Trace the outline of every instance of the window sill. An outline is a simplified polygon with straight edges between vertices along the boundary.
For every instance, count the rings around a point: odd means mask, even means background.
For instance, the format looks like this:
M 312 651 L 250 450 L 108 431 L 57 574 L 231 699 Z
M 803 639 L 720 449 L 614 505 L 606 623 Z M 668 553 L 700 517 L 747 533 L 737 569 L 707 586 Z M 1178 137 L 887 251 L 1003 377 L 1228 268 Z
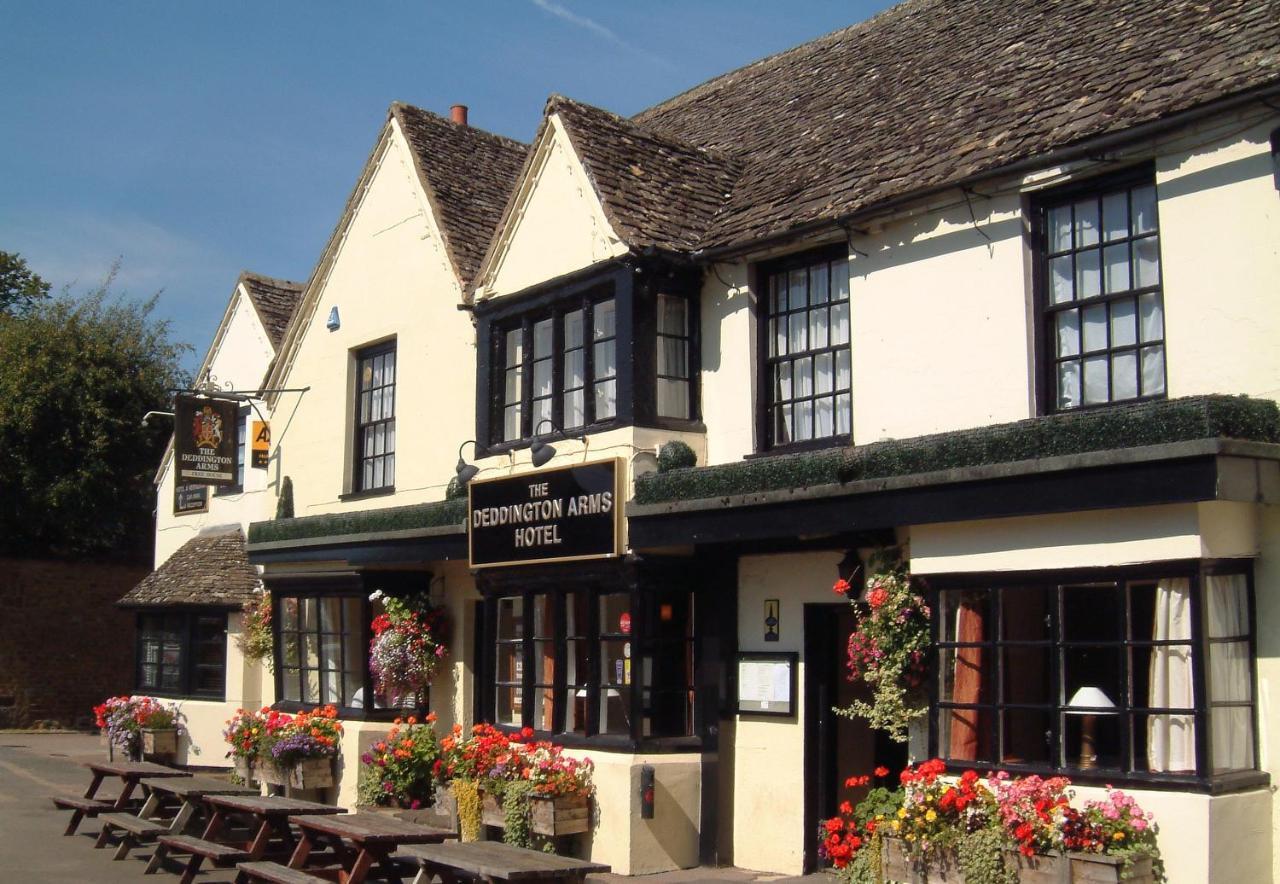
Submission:
M 1218 795 L 1269 787 L 1272 779 L 1267 772 L 1255 770 L 1234 772 L 1207 777 L 1129 772 L 1099 769 L 1087 770 L 1075 767 L 1056 768 L 1045 765 L 994 764 L 986 762 L 950 760 L 943 758 L 949 771 L 963 771 L 971 768 L 983 774 L 1005 771 L 1012 775 L 1066 776 L 1077 786 L 1110 786 L 1157 791 L 1171 791 Z
M 342 502 L 387 496 L 395 493 L 395 485 L 380 488 L 348 493 L 340 494 L 338 499 Z
M 852 438 L 850 434 L 842 435 L 807 441 L 774 446 L 745 455 L 743 460 L 749 460 L 773 456 L 817 451 L 827 449 L 852 446 Z
M 1072 414 L 1099 411 L 1114 408 L 1120 408 L 1149 402 L 1164 401 L 1168 399 L 1167 393 L 1157 395 L 1084 405 L 1066 408 L 1049 407 L 1042 410 L 1041 416 Z
M 134 695 L 152 697 L 164 699 L 200 701 L 219 703 L 226 702 L 224 693 L 192 693 L 161 691 L 139 686 L 133 690 Z

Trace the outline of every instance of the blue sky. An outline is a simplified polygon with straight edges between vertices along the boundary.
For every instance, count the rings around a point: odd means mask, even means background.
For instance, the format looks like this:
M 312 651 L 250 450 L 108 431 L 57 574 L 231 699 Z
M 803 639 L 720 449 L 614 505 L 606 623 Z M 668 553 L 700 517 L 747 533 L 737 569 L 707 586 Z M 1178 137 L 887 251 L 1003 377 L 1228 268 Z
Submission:
M 307 278 L 394 99 L 446 114 L 453 103 L 469 104 L 471 124 L 525 141 L 533 136 L 547 95 L 557 92 L 628 115 L 721 73 L 860 20 L 891 4 L 878 0 L 844 2 L 737 0 L 486 0 L 252 2 L 0 0 L 0 121 L 0 250 L 20 252 L 54 287 L 83 291 L 102 279 L 115 257 L 123 260 L 117 290 L 141 298 L 163 290 L 157 313 L 172 321 L 175 338 L 193 344 L 192 369 L 207 347 L 240 269 L 300 280 Z

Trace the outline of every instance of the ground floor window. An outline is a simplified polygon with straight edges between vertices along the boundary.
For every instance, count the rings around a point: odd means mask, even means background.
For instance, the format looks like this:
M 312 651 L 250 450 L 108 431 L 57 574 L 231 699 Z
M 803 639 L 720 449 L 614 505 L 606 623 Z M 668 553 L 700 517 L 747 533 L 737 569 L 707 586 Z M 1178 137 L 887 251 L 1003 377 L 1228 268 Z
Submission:
M 138 614 L 135 684 L 139 693 L 176 697 L 197 697 L 221 700 L 225 695 L 226 646 L 226 614 L 222 612 L 155 611 Z
M 485 599 L 486 640 L 481 647 L 483 671 L 489 673 L 481 687 L 480 717 L 500 725 L 531 728 L 542 733 L 632 739 L 693 736 L 694 730 L 694 607 L 689 591 L 666 589 L 647 591 L 583 584 L 567 587 L 530 589 L 506 588 Z
M 936 677 L 933 732 L 938 756 L 956 763 L 1122 775 L 1140 779 L 1203 779 L 1257 768 L 1251 569 L 1238 562 L 1194 563 L 994 577 L 935 578 Z

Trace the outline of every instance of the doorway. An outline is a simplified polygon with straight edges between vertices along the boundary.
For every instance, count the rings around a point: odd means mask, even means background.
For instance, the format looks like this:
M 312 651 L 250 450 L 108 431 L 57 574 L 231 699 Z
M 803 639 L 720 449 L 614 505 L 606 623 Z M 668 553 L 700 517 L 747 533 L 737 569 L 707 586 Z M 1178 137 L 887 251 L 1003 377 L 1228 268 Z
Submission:
M 851 789 L 844 785 L 850 777 L 870 775 L 880 764 L 889 769 L 891 779 L 907 764 L 907 744 L 892 742 L 885 733 L 870 728 L 865 721 L 835 714 L 834 707 L 846 707 L 855 699 L 870 699 L 870 693 L 864 682 L 850 682 L 846 663 L 848 638 L 854 626 L 854 609 L 847 603 L 805 604 L 804 609 L 805 786 L 804 805 L 805 832 L 804 867 L 807 874 L 821 866 L 817 850 L 819 822 L 837 814 L 840 803 L 847 800 L 856 805 L 871 787 Z M 876 781 L 873 776 L 872 785 L 893 785 L 895 780 Z

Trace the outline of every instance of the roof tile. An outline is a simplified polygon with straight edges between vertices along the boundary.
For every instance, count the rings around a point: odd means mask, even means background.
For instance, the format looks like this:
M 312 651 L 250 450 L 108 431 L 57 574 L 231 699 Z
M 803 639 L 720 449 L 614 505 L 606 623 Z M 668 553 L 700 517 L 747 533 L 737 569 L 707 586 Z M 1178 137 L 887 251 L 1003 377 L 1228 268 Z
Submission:
M 257 569 L 248 562 L 243 531 L 237 528 L 233 530 L 199 535 L 186 543 L 121 599 L 117 604 L 127 607 L 171 605 L 189 605 L 219 607 L 238 606 L 252 598 L 259 585 Z

